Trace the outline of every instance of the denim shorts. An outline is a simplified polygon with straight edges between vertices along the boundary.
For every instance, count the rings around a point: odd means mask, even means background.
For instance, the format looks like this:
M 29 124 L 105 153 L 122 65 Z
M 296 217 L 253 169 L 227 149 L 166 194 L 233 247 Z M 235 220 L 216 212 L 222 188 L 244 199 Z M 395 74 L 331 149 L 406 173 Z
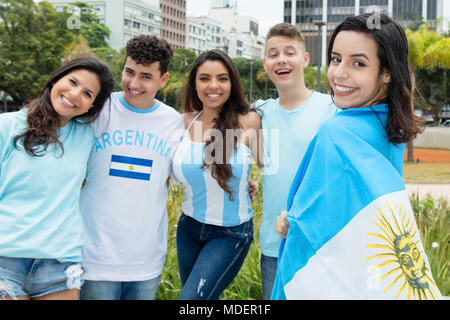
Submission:
M 15 299 L 19 296 L 26 296 L 34 298 L 69 289 L 80 289 L 83 283 L 82 276 L 83 272 L 81 264 L 72 262 L 60 262 L 54 259 L 13 258 L 0 256 L 0 299 L 8 297 Z

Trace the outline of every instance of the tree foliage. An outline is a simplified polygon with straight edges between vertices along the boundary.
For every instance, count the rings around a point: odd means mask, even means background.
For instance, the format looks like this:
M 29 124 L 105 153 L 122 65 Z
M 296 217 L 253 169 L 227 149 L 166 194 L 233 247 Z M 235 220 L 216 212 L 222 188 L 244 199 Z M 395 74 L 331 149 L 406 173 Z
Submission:
M 409 52 L 409 61 L 412 67 L 413 75 L 413 81 L 418 91 L 416 108 L 430 111 L 433 117 L 435 125 L 439 125 L 441 112 L 444 105 L 450 103 L 447 94 L 449 85 L 447 72 L 450 67 L 450 38 L 428 29 L 428 24 L 424 24 L 415 31 L 406 30 L 408 40 Z
M 7 0 L 0 3 L 0 89 L 12 98 L 15 105 L 20 106 L 34 98 L 40 92 L 48 77 L 61 63 L 62 49 L 73 40 L 73 34 L 66 27 L 66 22 L 63 16 L 57 14 L 52 5 L 47 2 L 42 2 L 37 5 L 31 0 Z
M 77 35 L 81 35 L 88 41 L 90 48 L 96 48 L 109 47 L 107 41 L 110 35 L 110 31 L 107 26 L 98 22 L 98 18 L 92 11 L 92 5 L 82 2 L 76 2 L 70 4 L 69 8 L 75 6 L 79 8 L 81 12 L 80 19 L 80 29 L 75 29 L 73 30 Z M 65 12 L 68 17 L 72 13 L 68 13 L 66 8 Z
M 37 96 L 52 72 L 60 66 L 63 61 L 83 55 L 96 56 L 104 60 L 109 60 L 105 57 L 98 56 L 98 52 L 102 53 L 111 50 L 106 41 L 109 36 L 110 31 L 105 25 L 98 23 L 98 17 L 88 10 L 88 5 L 84 3 L 76 3 L 81 9 L 81 20 L 80 29 L 70 29 L 67 24 L 68 18 L 72 13 L 66 12 L 56 12 L 53 6 L 46 1 L 42 1 L 37 4 L 32 0 L 5 0 L 0 3 L 0 91 L 5 93 L 12 98 L 14 105 L 21 106 L 28 102 Z

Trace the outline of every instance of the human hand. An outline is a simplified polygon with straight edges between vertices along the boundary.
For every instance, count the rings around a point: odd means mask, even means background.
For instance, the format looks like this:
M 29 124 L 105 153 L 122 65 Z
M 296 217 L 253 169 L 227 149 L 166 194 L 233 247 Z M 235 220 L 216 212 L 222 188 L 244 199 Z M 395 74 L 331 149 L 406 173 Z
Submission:
M 286 218 L 287 211 L 286 210 L 281 212 L 280 216 L 277 217 L 275 225 L 276 230 L 279 235 L 284 239 L 286 239 L 289 227 L 289 223 Z

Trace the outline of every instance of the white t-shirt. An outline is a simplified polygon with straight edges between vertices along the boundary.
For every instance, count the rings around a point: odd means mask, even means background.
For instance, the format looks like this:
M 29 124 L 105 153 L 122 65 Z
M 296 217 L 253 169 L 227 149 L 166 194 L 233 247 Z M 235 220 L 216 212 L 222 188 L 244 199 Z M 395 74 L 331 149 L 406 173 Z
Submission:
M 119 92 L 112 94 L 110 101 L 104 107 L 98 119 L 92 124 L 95 140 L 88 163 L 87 182 L 81 193 L 80 203 L 84 227 L 84 245 L 82 266 L 85 270 L 85 279 L 103 281 L 142 281 L 154 278 L 162 273 L 167 248 L 168 219 L 166 209 L 168 194 L 166 182 L 170 174 L 173 151 L 183 135 L 185 126 L 182 116 L 174 109 L 158 101 L 155 106 L 145 110 L 137 109 L 127 104 Z

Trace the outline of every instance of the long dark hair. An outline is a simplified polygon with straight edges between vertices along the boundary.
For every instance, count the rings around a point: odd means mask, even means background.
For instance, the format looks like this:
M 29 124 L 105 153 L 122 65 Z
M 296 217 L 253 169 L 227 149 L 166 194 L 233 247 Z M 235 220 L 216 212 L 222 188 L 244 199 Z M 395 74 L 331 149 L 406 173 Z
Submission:
M 387 103 L 389 107 L 387 121 L 385 128 L 389 142 L 396 144 L 403 143 L 412 140 L 422 130 L 418 127 L 419 119 L 413 112 L 413 96 L 411 76 L 408 60 L 408 45 L 406 36 L 404 30 L 400 25 L 384 14 L 367 14 L 356 16 L 352 16 L 347 18 L 340 24 L 336 28 L 331 36 L 328 48 L 328 65 L 331 61 L 331 54 L 336 36 L 340 31 L 353 31 L 365 33 L 377 43 L 378 47 L 378 58 L 380 62 L 379 74 L 384 70 L 390 75 L 390 81 L 387 87 L 387 97 L 385 101 L 379 101 Z
M 75 70 L 84 69 L 96 74 L 101 85 L 101 89 L 94 102 L 94 106 L 86 113 L 72 118 L 75 122 L 84 123 L 89 123 L 96 119 L 100 112 L 106 100 L 112 93 L 114 86 L 113 76 L 110 69 L 104 63 L 97 59 L 90 57 L 81 57 L 72 60 L 64 64 L 54 72 L 47 82 L 39 96 L 24 107 L 28 108 L 26 126 L 26 130 L 15 137 L 14 142 L 16 148 L 18 141 L 22 141 L 25 151 L 33 156 L 42 156 L 51 143 L 55 143 L 59 145 L 63 155 L 64 149 L 62 144 L 59 140 L 57 130 L 60 124 L 59 116 L 52 106 L 50 97 L 53 86 L 56 82 L 66 75 Z
M 217 118 L 214 119 L 214 124 L 213 128 L 219 130 L 223 138 L 223 149 L 220 154 L 224 155 L 219 164 L 213 161 L 212 164 L 207 164 L 205 158 L 202 168 L 210 167 L 212 176 L 218 183 L 223 190 L 228 194 L 230 199 L 234 200 L 234 193 L 228 185 L 229 179 L 233 176 L 231 165 L 227 162 L 232 153 L 236 148 L 238 137 L 234 136 L 233 148 L 227 148 L 227 139 L 226 129 L 240 129 L 239 116 L 249 113 L 249 104 L 244 93 L 240 76 L 237 69 L 229 56 L 219 50 L 211 50 L 203 53 L 196 59 L 191 68 L 187 82 L 184 87 L 183 94 L 183 111 L 188 112 L 199 111 L 203 110 L 203 105 L 198 96 L 196 90 L 196 77 L 198 68 L 207 61 L 218 61 L 222 62 L 228 72 L 230 78 L 231 86 L 230 96 L 221 109 Z M 215 140 L 207 140 L 206 147 L 214 143 Z

